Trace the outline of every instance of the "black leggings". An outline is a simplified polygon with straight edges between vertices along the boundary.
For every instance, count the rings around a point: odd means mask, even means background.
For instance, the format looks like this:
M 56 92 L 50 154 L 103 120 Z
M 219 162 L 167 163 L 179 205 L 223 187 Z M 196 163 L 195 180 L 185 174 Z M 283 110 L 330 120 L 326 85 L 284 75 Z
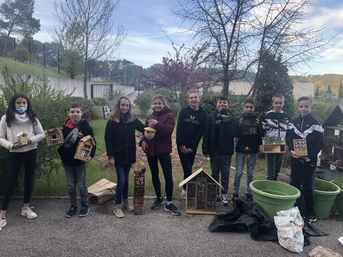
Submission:
M 2 205 L 2 210 L 7 210 L 9 205 L 10 199 L 16 187 L 19 173 L 22 167 L 24 167 L 24 204 L 30 203 L 32 195 L 34 182 L 34 174 L 36 163 L 37 149 L 26 152 L 20 153 L 15 153 L 13 152 L 9 153 L 9 156 L 7 164 L 7 187 L 5 191 L 4 198 Z
M 172 201 L 173 189 L 173 184 L 172 167 L 171 158 L 170 154 L 159 154 L 161 155 L 153 156 L 148 156 L 148 161 L 152 176 L 152 180 L 156 195 L 159 198 L 161 198 L 161 185 L 159 177 L 159 174 L 158 161 L 159 159 L 161 165 L 165 180 L 165 187 L 167 199 L 167 201 Z

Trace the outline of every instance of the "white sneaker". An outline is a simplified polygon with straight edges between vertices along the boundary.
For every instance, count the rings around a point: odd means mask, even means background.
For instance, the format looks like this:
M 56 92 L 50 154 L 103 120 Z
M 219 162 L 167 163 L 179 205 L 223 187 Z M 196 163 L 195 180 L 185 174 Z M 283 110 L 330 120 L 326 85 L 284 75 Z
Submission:
M 35 219 L 39 216 L 29 207 L 22 207 L 21 212 L 21 216 L 26 217 L 28 219 Z
M 1 220 L 0 218 L 0 232 L 2 229 L 3 228 L 7 225 L 7 219 L 6 218 L 2 218 Z
M 222 201 L 223 205 L 228 205 L 228 195 L 227 194 L 223 194 L 222 197 Z
M 113 212 L 114 215 L 118 218 L 124 218 L 125 216 L 125 215 L 122 209 L 118 207 L 114 207 Z

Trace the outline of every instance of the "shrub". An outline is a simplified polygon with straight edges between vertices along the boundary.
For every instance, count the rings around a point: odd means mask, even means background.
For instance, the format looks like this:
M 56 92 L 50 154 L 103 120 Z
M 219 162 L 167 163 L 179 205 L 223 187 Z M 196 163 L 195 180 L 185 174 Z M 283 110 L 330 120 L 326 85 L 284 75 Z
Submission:
M 24 49 L 26 48 L 19 47 L 17 48 L 16 48 L 12 54 L 12 56 L 13 56 L 15 60 L 17 60 L 21 62 L 27 62 L 31 59 L 31 55 L 28 50 Z

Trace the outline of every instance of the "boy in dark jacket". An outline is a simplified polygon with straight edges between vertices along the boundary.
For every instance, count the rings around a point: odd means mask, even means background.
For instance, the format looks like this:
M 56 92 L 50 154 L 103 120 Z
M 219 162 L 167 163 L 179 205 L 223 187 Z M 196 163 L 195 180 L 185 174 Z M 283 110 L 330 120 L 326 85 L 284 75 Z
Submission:
M 68 191 L 70 198 L 71 204 L 65 215 L 65 217 L 69 218 L 77 214 L 77 186 L 80 194 L 80 205 L 79 217 L 84 217 L 89 214 L 88 197 L 88 192 L 86 184 L 86 175 L 85 162 L 74 158 L 76 150 L 81 138 L 90 135 L 93 137 L 93 131 L 88 122 L 81 118 L 82 112 L 79 104 L 72 104 L 69 110 L 68 117 L 63 128 L 64 144 L 58 149 L 65 171 L 68 183 Z M 95 153 L 95 146 L 92 150 L 91 157 L 94 157 Z
M 291 124 L 286 136 L 287 144 L 291 153 L 291 184 L 299 189 L 302 193 L 300 198 L 297 203 L 305 220 L 309 222 L 315 222 L 316 220 L 313 205 L 313 194 L 314 176 L 317 160 L 317 156 L 321 149 L 323 144 L 323 136 L 324 130 L 320 123 L 311 115 L 311 109 L 312 103 L 310 97 L 302 97 L 297 100 L 299 116 L 295 118 Z
M 182 166 L 184 174 L 184 178 L 186 178 L 192 174 L 192 168 L 199 143 L 201 138 L 205 133 L 207 125 L 207 115 L 205 111 L 200 107 L 200 97 L 199 93 L 193 90 L 188 92 L 188 106 L 182 109 L 179 114 L 178 119 L 176 133 L 176 141 L 178 152 Z
M 234 137 L 236 137 L 238 132 L 237 127 L 238 124 L 236 119 L 230 113 L 228 107 L 229 103 L 227 99 L 223 97 L 219 97 L 216 102 L 216 111 L 209 116 L 208 123 L 208 129 L 206 134 L 204 138 L 204 154 L 209 155 L 210 159 L 212 174 L 213 178 L 219 181 L 219 177 L 221 177 L 221 185 L 223 186 L 222 197 L 223 204 L 226 205 L 228 204 L 228 191 L 229 175 L 231 160 L 232 155 L 234 151 Z
M 236 171 L 234 185 L 235 192 L 234 194 L 234 198 L 239 198 L 240 184 L 241 177 L 243 173 L 244 166 L 245 160 L 247 164 L 246 194 L 246 199 L 251 201 L 251 191 L 249 185 L 253 178 L 253 172 L 255 167 L 256 161 L 256 156 L 262 143 L 262 131 L 259 122 L 257 113 L 254 112 L 255 108 L 254 101 L 251 99 L 246 99 L 243 108 L 243 112 L 239 120 L 238 133 L 238 138 L 236 146 Z

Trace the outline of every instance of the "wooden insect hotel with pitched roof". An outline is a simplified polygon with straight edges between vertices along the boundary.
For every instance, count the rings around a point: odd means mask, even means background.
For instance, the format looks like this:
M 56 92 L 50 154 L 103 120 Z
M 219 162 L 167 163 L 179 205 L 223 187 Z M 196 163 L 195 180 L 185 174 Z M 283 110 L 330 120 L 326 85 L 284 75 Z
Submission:
M 80 139 L 80 141 L 77 147 L 76 152 L 73 158 L 84 161 L 88 161 L 92 159 L 92 152 L 95 147 L 95 142 L 92 136 L 88 135 Z
M 324 145 L 321 156 L 320 161 L 320 166 L 324 167 L 328 167 L 335 168 L 338 170 L 343 170 L 343 101 L 341 101 L 334 109 L 328 117 L 323 123 L 324 127 Z
M 186 186 L 186 195 L 185 212 L 188 214 L 216 214 L 217 196 L 220 191 L 223 187 L 217 181 L 201 168 L 180 183 L 179 186 L 180 188 Z
M 62 128 L 51 128 L 46 131 L 46 137 L 47 143 L 49 146 L 54 145 L 59 145 L 64 143 L 64 139 L 63 135 Z

